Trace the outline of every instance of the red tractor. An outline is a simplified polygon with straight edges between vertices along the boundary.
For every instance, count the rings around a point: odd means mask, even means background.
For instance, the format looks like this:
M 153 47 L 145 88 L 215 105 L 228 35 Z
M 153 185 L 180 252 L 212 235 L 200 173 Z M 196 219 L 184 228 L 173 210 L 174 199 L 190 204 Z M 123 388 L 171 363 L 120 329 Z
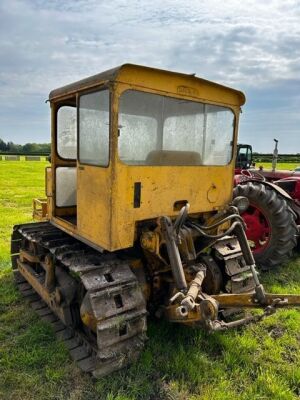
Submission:
M 258 169 L 253 168 L 252 155 L 252 146 L 243 144 L 238 145 L 238 149 L 235 173 L 235 182 L 234 197 L 243 196 L 248 198 L 250 205 L 242 214 L 246 227 L 246 233 L 256 261 L 263 268 L 271 268 L 288 260 L 297 244 L 297 240 L 300 232 L 300 171 L 276 170 L 276 165 L 278 153 L 277 145 L 278 141 L 274 139 L 276 143 L 273 155 L 272 169 L 266 170 L 261 167 Z

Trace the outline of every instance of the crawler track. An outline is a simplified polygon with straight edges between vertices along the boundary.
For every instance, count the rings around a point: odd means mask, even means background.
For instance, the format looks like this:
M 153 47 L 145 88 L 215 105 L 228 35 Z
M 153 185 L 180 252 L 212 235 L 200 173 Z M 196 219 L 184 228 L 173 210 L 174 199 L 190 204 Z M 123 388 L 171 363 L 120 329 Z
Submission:
M 121 368 L 135 360 L 142 350 L 146 336 L 146 311 L 144 298 L 136 277 L 130 268 L 127 260 L 121 260 L 113 254 L 101 254 L 46 222 L 21 225 L 14 227 L 11 246 L 12 262 L 16 283 L 21 293 L 41 318 L 51 324 L 54 331 L 59 339 L 63 341 L 69 350 L 71 356 L 82 370 L 91 373 L 98 378 Z M 47 288 L 47 277 L 45 265 L 47 259 L 53 260 L 55 267 L 55 285 Z M 57 289 L 71 293 L 71 297 L 66 295 L 65 300 L 57 301 Z M 83 323 L 81 315 L 85 318 L 90 318 L 91 323 Z

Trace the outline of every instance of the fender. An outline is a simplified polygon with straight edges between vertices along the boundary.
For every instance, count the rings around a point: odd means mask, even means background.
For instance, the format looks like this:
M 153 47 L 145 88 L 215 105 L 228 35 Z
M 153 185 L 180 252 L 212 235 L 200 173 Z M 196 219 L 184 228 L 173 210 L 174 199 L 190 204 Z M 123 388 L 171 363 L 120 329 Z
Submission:
M 287 200 L 293 202 L 293 200 L 291 196 L 283 189 L 277 185 L 273 183 L 266 181 L 265 181 L 258 179 L 253 178 L 249 178 L 239 182 L 240 185 L 246 184 L 249 182 L 254 182 L 262 184 L 266 186 L 270 187 Z
M 290 177 L 282 179 L 273 182 L 277 185 L 290 194 L 296 203 L 300 204 L 300 177 Z
M 235 186 L 240 185 L 244 185 L 248 183 L 249 182 L 254 182 L 262 184 L 271 188 L 274 190 L 281 196 L 285 199 L 292 210 L 295 214 L 296 219 L 296 223 L 298 227 L 298 234 L 300 237 L 300 204 L 298 200 L 297 199 L 293 199 L 284 189 L 274 183 L 253 178 L 248 177 L 250 178 L 245 179 L 245 175 L 241 175 L 237 175 L 238 179 L 236 180 L 235 181 Z M 239 181 L 239 177 L 243 176 L 243 179 Z

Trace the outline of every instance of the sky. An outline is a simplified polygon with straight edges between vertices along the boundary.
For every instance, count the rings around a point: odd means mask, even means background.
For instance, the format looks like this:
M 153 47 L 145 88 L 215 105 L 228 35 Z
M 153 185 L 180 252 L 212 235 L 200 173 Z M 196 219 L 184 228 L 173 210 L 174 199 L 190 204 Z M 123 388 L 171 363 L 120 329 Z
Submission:
M 0 0 L 0 138 L 18 143 L 50 141 L 50 121 L 49 104 L 44 103 L 51 90 L 66 84 L 128 62 L 188 73 L 242 90 L 246 96 L 247 101 L 240 119 L 239 143 L 250 143 L 257 152 L 269 152 L 273 150 L 273 138 L 279 139 L 279 153 L 300 153 L 300 0 L 226 0 L 153 0 L 149 1 L 143 0 Z

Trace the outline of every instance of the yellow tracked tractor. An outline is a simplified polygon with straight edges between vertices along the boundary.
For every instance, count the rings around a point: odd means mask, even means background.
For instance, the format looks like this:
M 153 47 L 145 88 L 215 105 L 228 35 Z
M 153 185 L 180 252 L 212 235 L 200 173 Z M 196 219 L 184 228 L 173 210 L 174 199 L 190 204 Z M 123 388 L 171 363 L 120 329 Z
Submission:
M 258 279 L 254 260 L 246 239 L 243 222 L 239 214 L 247 205 L 247 199 L 239 197 L 232 201 L 233 182 L 239 114 L 245 99 L 243 93 L 193 76 L 134 65 L 124 65 L 50 92 L 49 100 L 51 106 L 52 144 L 51 167 L 46 170 L 47 207 L 40 199 L 34 203 L 34 213 L 46 221 L 15 226 L 12 237 L 12 262 L 16 280 L 21 291 L 41 317 L 50 322 L 58 336 L 63 339 L 81 368 L 101 377 L 132 362 L 142 350 L 146 337 L 148 311 L 174 322 L 202 327 L 211 330 L 220 330 L 257 320 L 283 306 L 300 304 L 300 296 L 266 294 Z M 230 310 L 239 307 L 261 307 L 262 314 L 225 322 Z

